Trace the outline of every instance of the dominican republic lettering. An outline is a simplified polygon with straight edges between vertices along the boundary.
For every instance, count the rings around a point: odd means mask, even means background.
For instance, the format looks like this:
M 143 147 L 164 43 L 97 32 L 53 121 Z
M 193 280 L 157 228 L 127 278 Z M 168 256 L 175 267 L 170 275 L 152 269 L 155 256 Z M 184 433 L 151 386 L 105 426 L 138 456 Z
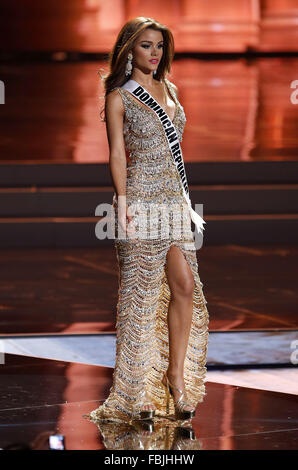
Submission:
M 145 104 L 157 114 L 160 119 L 165 130 L 165 132 L 171 151 L 184 188 L 187 195 L 189 192 L 186 176 L 182 157 L 178 138 L 174 128 L 166 113 L 156 101 L 140 86 L 131 92 L 142 102 Z
M 178 140 L 175 130 L 172 124 L 164 110 L 160 106 L 140 85 L 134 91 L 133 89 L 133 94 L 137 97 L 151 109 L 154 110 L 159 117 L 165 129 L 169 142 L 171 143 L 176 140 Z M 168 128 L 166 127 L 171 126 Z

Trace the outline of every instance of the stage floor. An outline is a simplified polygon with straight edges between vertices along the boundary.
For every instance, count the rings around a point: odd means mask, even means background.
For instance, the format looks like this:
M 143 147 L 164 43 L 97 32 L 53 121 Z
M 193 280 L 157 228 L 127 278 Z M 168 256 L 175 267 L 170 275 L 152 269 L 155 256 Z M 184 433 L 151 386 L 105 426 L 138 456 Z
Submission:
M 4 448 L 15 443 L 31 445 L 34 449 L 47 449 L 49 434 L 62 434 L 65 438 L 65 446 L 67 450 L 126 449 L 130 450 L 147 449 L 165 450 L 177 448 L 177 440 L 173 437 L 177 423 L 169 419 L 168 425 L 156 424 L 152 433 L 141 431 L 132 426 L 104 424 L 98 426 L 86 419 L 83 415 L 98 407 L 108 394 L 111 384 L 113 369 L 102 367 L 19 356 L 7 354 L 5 358 L 5 364 L 0 367 L 0 417 L 1 421 L 0 436 L 0 447 Z M 297 404 L 297 396 L 285 393 L 274 392 L 224 384 L 207 382 L 206 387 L 207 394 L 203 402 L 198 405 L 196 417 L 190 422 L 195 433 L 195 440 L 183 442 L 184 449 L 199 450 L 296 450 L 298 443 L 297 421 L 298 417 Z

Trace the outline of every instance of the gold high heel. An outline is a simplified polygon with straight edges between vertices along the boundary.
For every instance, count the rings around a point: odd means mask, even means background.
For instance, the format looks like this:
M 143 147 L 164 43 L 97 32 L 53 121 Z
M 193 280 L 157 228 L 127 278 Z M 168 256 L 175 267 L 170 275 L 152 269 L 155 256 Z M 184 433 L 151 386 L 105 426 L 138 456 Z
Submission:
M 174 434 L 174 438 L 172 443 L 171 450 L 199 450 L 201 449 L 201 445 L 200 441 L 196 438 L 194 429 L 190 427 L 182 427 L 184 426 L 175 428 Z
M 175 418 L 178 420 L 185 420 L 193 418 L 195 415 L 195 409 L 190 410 L 186 410 L 185 411 L 184 406 L 190 406 L 188 405 L 190 404 L 183 400 L 183 399 L 185 395 L 182 390 L 172 385 L 169 380 L 166 373 L 165 372 L 162 381 L 162 383 L 166 389 L 167 402 L 166 407 L 167 414 L 169 414 L 169 406 L 170 394 L 171 396 L 172 394 L 174 403 L 175 411 Z M 176 389 L 180 394 L 181 395 L 177 402 L 175 401 L 173 393 L 172 389 Z
M 137 420 L 132 423 L 134 430 L 141 434 L 144 432 L 145 432 L 145 436 L 149 433 L 153 433 L 154 431 L 154 422 L 150 420 L 147 421 Z
M 155 409 L 142 409 L 140 412 L 140 419 L 143 420 L 148 419 L 152 419 L 154 417 L 155 413 Z M 151 403 L 147 403 L 143 405 L 151 405 Z
M 141 409 L 140 412 L 140 418 L 141 420 L 152 419 L 154 417 L 156 409 Z M 150 402 L 146 402 L 142 405 L 144 406 L 148 405 L 152 405 L 152 403 Z

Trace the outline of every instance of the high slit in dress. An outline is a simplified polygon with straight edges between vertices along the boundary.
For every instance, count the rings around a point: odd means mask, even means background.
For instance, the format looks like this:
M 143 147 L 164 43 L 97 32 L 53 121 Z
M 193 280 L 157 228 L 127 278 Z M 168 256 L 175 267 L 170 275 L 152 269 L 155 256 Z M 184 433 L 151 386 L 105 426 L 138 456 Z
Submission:
M 165 205 L 171 212 L 170 222 L 166 210 L 158 213 L 146 236 L 133 239 L 117 238 L 117 230 L 114 242 L 119 269 L 118 282 L 118 296 L 116 326 L 116 357 L 112 385 L 105 401 L 88 415 L 94 422 L 101 421 L 130 422 L 139 417 L 140 410 L 148 398 L 156 405 L 155 419 L 162 419 L 166 417 L 166 391 L 160 380 L 168 366 L 169 354 L 167 314 L 171 294 L 168 286 L 166 256 L 172 245 L 179 247 L 190 267 L 194 278 L 193 311 L 191 327 L 184 365 L 184 378 L 187 400 L 194 406 L 203 401 L 205 395 L 206 365 L 209 317 L 202 283 L 199 276 L 194 235 L 191 229 L 191 220 L 188 212 L 177 170 L 174 163 L 162 125 L 154 111 L 142 104 L 127 89 L 116 87 L 122 98 L 125 110 L 123 129 L 126 150 L 129 151 L 130 163 L 127 167 L 126 197 L 127 204 L 140 203 L 145 207 Z M 184 110 L 177 98 L 172 83 L 165 78 L 167 89 L 176 106 L 173 121 L 181 143 L 186 120 Z M 186 218 L 186 229 L 179 236 L 175 235 L 175 224 L 181 223 L 181 210 Z M 161 230 L 165 222 L 169 222 L 171 230 L 170 237 L 161 236 Z M 117 198 L 114 192 L 113 209 L 117 209 Z M 172 398 L 170 404 L 170 415 L 175 412 Z M 119 222 L 115 210 L 115 225 Z

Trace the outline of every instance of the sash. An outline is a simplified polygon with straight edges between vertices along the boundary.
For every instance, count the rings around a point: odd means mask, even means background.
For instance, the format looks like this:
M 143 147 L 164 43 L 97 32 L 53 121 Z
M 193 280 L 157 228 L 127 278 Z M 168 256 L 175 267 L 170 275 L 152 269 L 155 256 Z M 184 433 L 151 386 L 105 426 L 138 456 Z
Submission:
M 164 110 L 154 99 L 147 90 L 144 89 L 139 83 L 132 79 L 129 79 L 122 87 L 130 92 L 142 103 L 146 105 L 155 112 L 163 127 L 171 153 L 179 178 L 183 192 L 184 197 L 189 207 L 191 218 L 197 228 L 198 232 L 203 234 L 202 230 L 204 230 L 203 224 L 206 224 L 202 217 L 193 210 L 189 195 L 189 191 L 185 169 L 181 146 L 178 137 L 177 131 L 172 121 Z

